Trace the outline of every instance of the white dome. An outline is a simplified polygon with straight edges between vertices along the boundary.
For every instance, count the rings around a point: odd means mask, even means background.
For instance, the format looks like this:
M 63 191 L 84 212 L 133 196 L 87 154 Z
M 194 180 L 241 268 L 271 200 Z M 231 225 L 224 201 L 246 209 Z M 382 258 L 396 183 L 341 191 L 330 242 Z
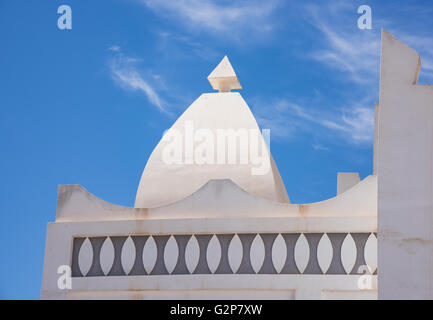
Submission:
M 237 161 L 233 164 L 226 163 L 222 164 L 214 163 L 199 164 L 193 159 L 187 155 L 185 139 L 181 139 L 183 154 L 173 163 L 167 163 L 167 149 L 174 144 L 172 139 L 168 139 L 169 134 L 167 134 L 158 144 L 151 154 L 142 175 L 137 192 L 135 204 L 135 208 L 149 208 L 163 206 L 185 198 L 197 190 L 212 179 L 230 179 L 246 191 L 254 195 L 273 201 L 284 203 L 289 203 L 289 199 L 275 163 L 267 148 L 264 149 L 269 170 L 262 174 L 252 174 L 260 166 L 249 161 L 245 164 L 239 161 L 241 152 L 245 156 L 245 151 L 236 142 Z M 193 129 L 196 133 L 203 129 L 216 136 L 223 130 L 234 129 L 260 132 L 258 125 L 247 104 L 238 92 L 204 93 L 183 113 L 170 129 L 169 133 L 177 132 L 187 135 L 188 130 Z M 259 133 L 256 140 L 264 143 L 263 136 Z M 200 142 L 195 141 L 192 146 L 196 149 Z M 219 152 L 215 144 L 215 153 Z

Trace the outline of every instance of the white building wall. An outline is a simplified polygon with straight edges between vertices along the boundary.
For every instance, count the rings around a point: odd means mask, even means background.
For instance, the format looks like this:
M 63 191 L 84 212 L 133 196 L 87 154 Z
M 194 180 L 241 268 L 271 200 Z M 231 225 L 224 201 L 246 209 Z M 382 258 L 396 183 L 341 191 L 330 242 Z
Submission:
M 378 190 L 378 249 L 379 299 L 433 299 L 433 86 L 416 84 L 420 68 L 420 60 L 417 53 L 384 30 L 382 36 L 381 69 L 377 158 Z
M 319 203 L 300 205 L 275 203 L 249 194 L 229 180 L 213 180 L 185 199 L 168 206 L 151 209 L 138 209 L 115 206 L 96 198 L 79 186 L 60 187 L 56 222 L 48 224 L 41 299 L 182 299 L 252 299 L 369 299 L 377 297 L 377 277 L 374 273 L 377 267 L 376 212 L 376 177 L 370 176 L 352 188 L 334 198 Z M 58 269 L 62 264 L 72 268 L 72 288 L 60 288 Z

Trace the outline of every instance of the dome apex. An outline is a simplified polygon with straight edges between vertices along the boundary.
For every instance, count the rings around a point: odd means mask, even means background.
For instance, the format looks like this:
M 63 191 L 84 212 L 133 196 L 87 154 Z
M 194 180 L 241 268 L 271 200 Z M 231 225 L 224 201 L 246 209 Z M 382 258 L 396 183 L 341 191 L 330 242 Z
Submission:
M 227 56 L 224 57 L 215 69 L 211 73 L 208 77 L 208 80 L 212 86 L 213 90 L 217 90 L 220 92 L 228 92 L 234 89 L 242 89 L 242 87 Z

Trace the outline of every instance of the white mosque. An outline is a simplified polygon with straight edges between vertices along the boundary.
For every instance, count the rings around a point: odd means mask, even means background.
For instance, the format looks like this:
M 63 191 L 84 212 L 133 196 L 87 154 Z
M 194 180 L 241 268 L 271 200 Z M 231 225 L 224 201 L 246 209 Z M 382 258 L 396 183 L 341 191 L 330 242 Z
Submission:
M 99 199 L 79 185 L 60 185 L 58 191 L 56 221 L 48 224 L 41 299 L 334 299 L 433 298 L 433 87 L 416 84 L 420 65 L 418 54 L 383 30 L 382 43 L 380 101 L 375 107 L 374 173 L 361 181 L 358 173 L 337 173 L 337 196 L 319 203 L 291 204 L 275 162 L 270 152 L 268 132 L 260 130 L 254 117 L 240 93 L 231 91 L 242 87 L 226 56 L 207 78 L 216 93 L 204 93 L 193 102 L 164 135 L 149 157 L 140 180 L 134 208 L 118 206 Z

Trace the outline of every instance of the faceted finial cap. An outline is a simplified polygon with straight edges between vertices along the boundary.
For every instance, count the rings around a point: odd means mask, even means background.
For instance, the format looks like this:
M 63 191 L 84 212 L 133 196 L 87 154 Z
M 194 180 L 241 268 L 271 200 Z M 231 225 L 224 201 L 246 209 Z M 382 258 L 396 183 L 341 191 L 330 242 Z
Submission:
M 224 57 L 215 69 L 211 73 L 208 77 L 208 80 L 212 86 L 213 90 L 217 90 L 220 92 L 229 92 L 233 89 L 242 89 L 241 85 L 239 81 L 227 56 Z

